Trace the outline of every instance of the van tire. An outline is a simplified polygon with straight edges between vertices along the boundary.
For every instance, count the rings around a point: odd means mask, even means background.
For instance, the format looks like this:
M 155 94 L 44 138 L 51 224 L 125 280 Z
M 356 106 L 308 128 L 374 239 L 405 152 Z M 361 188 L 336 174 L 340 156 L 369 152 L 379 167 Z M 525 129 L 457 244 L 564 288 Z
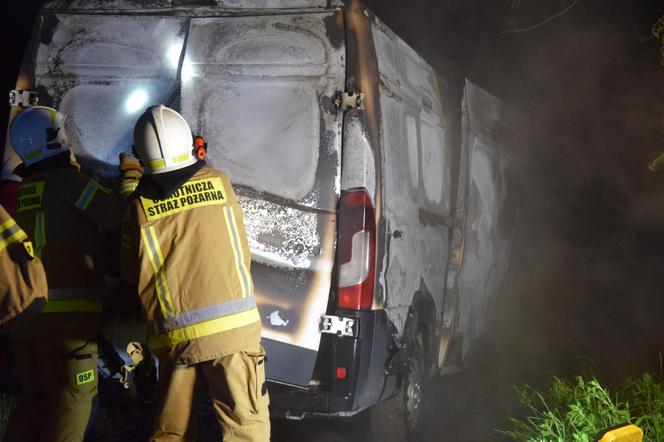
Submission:
M 425 439 L 423 429 L 425 396 L 426 389 L 424 385 L 426 377 L 424 355 L 419 339 L 415 339 L 412 345 L 412 349 L 407 368 L 402 375 L 401 385 L 396 395 L 377 404 L 369 409 L 369 416 L 372 436 L 374 441 L 396 442 L 411 441 L 421 441 Z

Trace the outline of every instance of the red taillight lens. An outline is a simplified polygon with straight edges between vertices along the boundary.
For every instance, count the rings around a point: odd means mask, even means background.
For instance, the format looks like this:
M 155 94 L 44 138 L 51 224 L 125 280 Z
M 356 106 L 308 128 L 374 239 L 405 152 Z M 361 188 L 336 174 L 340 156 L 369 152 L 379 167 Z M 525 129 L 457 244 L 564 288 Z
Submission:
M 338 223 L 337 265 L 339 282 L 338 287 L 338 307 L 343 309 L 360 310 L 370 309 L 373 299 L 375 272 L 376 227 L 374 209 L 370 198 L 365 189 L 343 192 L 340 199 Z

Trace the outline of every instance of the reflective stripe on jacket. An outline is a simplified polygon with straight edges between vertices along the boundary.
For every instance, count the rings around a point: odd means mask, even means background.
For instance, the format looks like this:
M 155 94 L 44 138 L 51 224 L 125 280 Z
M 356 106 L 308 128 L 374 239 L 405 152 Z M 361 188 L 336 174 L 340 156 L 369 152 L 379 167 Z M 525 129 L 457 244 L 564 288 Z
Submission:
M 42 313 L 84 312 L 83 313 L 102 313 L 102 291 L 87 289 L 48 289 L 48 303 Z
M 46 297 L 46 278 L 40 261 L 33 256 L 32 246 L 28 239 L 26 234 L 4 209 L 0 205 L 0 326 L 3 326 L 37 303 L 44 304 Z
M 44 309 L 44 313 L 81 312 L 86 313 L 101 311 L 100 294 L 105 285 L 105 266 L 101 231 L 117 229 L 119 225 L 119 202 L 110 191 L 73 168 L 58 167 L 38 172 L 26 178 L 22 184 L 18 200 L 16 218 L 20 225 L 33 236 L 35 253 L 43 262 L 49 284 L 49 302 Z M 59 292 L 57 296 L 50 295 Z
M 228 178 L 216 169 L 203 167 L 188 181 L 177 189 L 168 199 L 152 200 L 137 196 L 133 198 L 123 229 L 122 242 L 122 274 L 125 281 L 136 286 L 147 318 L 153 328 L 149 344 L 162 355 L 169 354 L 180 363 L 197 363 L 258 345 L 260 338 L 260 319 L 254 296 L 250 268 L 250 252 L 244 228 L 242 211 Z
M 22 242 L 26 240 L 27 236 L 23 230 L 18 225 L 15 220 L 11 218 L 9 214 L 0 205 L 0 251 L 4 250 L 8 245 L 17 242 Z

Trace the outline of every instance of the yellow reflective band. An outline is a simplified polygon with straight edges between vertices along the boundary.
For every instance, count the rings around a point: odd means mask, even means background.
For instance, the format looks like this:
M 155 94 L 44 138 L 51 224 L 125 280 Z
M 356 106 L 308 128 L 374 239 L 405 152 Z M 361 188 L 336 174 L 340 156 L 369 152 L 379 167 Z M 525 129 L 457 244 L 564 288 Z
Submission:
M 96 185 L 98 190 L 99 190 L 106 194 L 110 194 L 111 193 L 111 189 L 104 186 L 97 182 L 95 182 Z
M 242 312 L 188 326 L 162 334 L 150 337 L 148 341 L 150 345 L 153 349 L 157 349 L 172 346 L 184 342 L 203 337 L 249 325 L 260 321 L 260 316 L 256 307 L 252 309 Z
M 13 218 L 10 218 L 8 219 L 0 225 L 0 232 L 7 230 L 11 228 L 17 224 Z
M 88 370 L 74 375 L 76 376 L 75 377 L 76 385 L 80 385 L 89 383 L 94 381 L 95 379 L 95 374 L 93 369 Z
M 122 183 L 120 186 L 120 193 L 123 194 L 129 194 L 133 193 L 138 185 L 138 181 L 134 182 L 128 183 Z
M 47 108 L 46 110 L 47 110 L 51 117 L 53 123 L 56 123 L 57 115 L 57 111 L 51 108 Z
M 105 193 L 109 193 L 111 191 L 93 180 L 89 180 L 85 187 L 79 196 L 75 204 L 76 207 L 82 210 L 86 210 L 98 190 L 100 190 Z
M 42 155 L 42 151 L 41 149 L 37 149 L 26 153 L 26 159 L 28 160 L 32 160 L 37 158 L 41 156 Z
M 191 158 L 191 154 L 190 152 L 186 152 L 184 153 L 173 157 L 173 161 L 174 163 L 178 163 L 186 161 L 190 159 Z
M 48 301 L 42 311 L 42 313 L 56 313 L 79 312 L 89 312 L 102 313 L 102 303 L 98 300 L 59 300 L 57 301 Z
M 34 252 L 35 250 L 35 256 L 41 258 L 41 253 L 46 243 L 45 217 L 45 212 L 37 212 L 35 220 L 35 233 L 34 237 L 35 243 Z
M 150 169 L 155 170 L 155 169 L 162 168 L 166 166 L 165 161 L 164 159 L 157 159 L 159 160 L 154 160 L 149 162 L 148 165 Z
M 10 244 L 23 239 L 28 238 L 24 231 L 20 228 L 14 220 L 10 218 L 10 219 L 1 224 L 0 225 L 0 250 L 2 250 Z
M 224 214 L 230 242 L 232 246 L 235 262 L 237 275 L 241 283 L 243 298 L 249 295 L 253 295 L 252 290 L 252 281 L 248 270 L 245 265 L 241 240 L 236 225 L 233 207 L 229 206 L 224 208 Z
M 40 208 L 42 204 L 42 199 L 45 183 L 44 181 L 29 183 L 20 185 L 19 195 L 17 201 L 17 213 L 36 208 Z
M 141 197 L 141 203 L 146 217 L 148 221 L 164 218 L 173 214 L 199 207 L 224 204 L 227 200 L 226 193 L 221 178 L 217 177 L 190 181 L 179 187 L 169 198 L 161 200 L 152 200 Z
M 164 261 L 154 227 L 150 226 L 141 230 L 141 234 L 152 266 L 155 274 L 154 281 L 158 300 L 163 314 L 165 318 L 175 316 L 175 314 L 163 266 Z

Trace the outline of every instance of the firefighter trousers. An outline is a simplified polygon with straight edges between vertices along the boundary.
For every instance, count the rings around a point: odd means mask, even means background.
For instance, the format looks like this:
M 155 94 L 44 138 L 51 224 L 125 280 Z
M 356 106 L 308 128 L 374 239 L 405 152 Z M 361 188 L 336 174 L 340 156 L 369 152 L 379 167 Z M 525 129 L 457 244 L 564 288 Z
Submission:
M 80 324 L 57 332 L 47 337 L 22 340 L 14 339 L 15 360 L 19 375 L 22 395 L 9 420 L 5 441 L 10 442 L 29 442 L 36 441 L 62 442 L 82 441 L 86 432 L 92 412 L 93 401 L 97 394 L 97 355 L 96 327 Z
M 220 425 L 222 429 L 224 442 L 262 442 L 270 440 L 269 398 L 265 381 L 265 350 L 260 346 L 250 351 L 241 351 L 212 360 L 192 365 L 176 365 L 160 360 L 159 378 L 160 408 L 156 419 L 154 432 L 151 441 L 186 441 L 195 440 L 196 432 L 196 416 L 192 409 L 195 404 L 197 382 L 205 382 Z

